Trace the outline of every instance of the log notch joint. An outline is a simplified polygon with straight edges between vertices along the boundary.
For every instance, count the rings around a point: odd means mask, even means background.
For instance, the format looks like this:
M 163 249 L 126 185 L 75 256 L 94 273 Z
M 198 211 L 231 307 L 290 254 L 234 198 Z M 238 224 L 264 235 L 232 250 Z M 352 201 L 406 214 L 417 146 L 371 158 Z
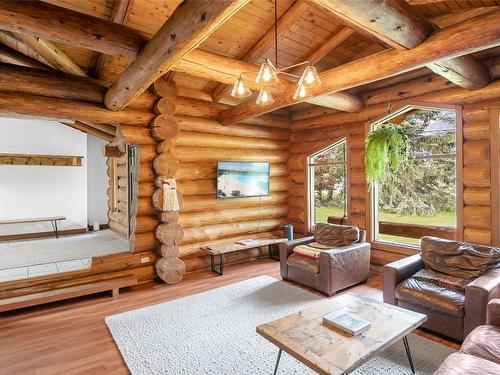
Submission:
M 173 142 L 179 132 L 179 126 L 173 116 L 175 112 L 175 102 L 178 92 L 175 82 L 161 78 L 153 84 L 154 92 L 162 98 L 154 105 L 154 110 L 157 115 L 150 123 L 150 131 L 153 138 L 158 142 L 157 149 L 157 155 L 153 161 L 153 167 L 157 176 L 155 180 L 156 189 L 153 195 L 153 206 L 160 212 L 159 217 L 160 223 L 155 232 L 155 236 L 161 244 L 161 257 L 156 264 L 156 270 L 159 277 L 168 284 L 175 284 L 182 280 L 185 270 L 185 263 L 178 258 L 179 254 L 179 249 L 178 245 L 182 242 L 184 235 L 181 225 L 178 223 L 179 217 L 178 209 L 171 209 L 164 206 L 163 183 L 167 180 L 175 179 L 179 162 L 174 153 Z M 182 200 L 180 194 L 176 191 L 179 205 Z

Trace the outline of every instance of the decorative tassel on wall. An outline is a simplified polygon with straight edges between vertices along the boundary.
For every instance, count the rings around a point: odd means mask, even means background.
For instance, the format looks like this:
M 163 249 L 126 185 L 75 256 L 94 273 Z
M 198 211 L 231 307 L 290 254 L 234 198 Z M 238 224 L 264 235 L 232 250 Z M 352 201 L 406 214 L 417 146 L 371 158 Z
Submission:
M 177 193 L 176 181 L 172 178 L 162 180 L 163 200 L 163 211 L 179 211 L 180 209 Z

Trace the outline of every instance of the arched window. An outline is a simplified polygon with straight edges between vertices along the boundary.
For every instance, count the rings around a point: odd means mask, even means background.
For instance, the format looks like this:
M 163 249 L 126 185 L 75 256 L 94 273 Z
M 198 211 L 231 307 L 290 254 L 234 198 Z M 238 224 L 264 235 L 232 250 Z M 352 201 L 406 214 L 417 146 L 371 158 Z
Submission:
M 313 227 L 317 223 L 322 222 L 326 222 L 329 216 L 333 216 L 340 219 L 347 215 L 346 200 L 347 172 L 346 140 L 344 139 L 312 155 L 308 159 L 308 165 L 309 197 L 308 201 L 309 213 L 309 228 Z

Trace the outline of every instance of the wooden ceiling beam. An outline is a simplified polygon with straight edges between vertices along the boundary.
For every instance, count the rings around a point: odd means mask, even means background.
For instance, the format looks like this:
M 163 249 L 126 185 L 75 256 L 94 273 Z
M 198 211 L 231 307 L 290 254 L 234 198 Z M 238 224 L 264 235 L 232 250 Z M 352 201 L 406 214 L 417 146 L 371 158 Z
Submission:
M 36 95 L 103 104 L 108 85 L 101 81 L 84 77 L 78 77 L 53 70 L 42 70 L 0 63 L 0 91 Z M 157 99 L 152 93 L 145 92 L 131 103 L 131 108 L 135 108 L 147 110 L 151 109 Z M 0 56 L 3 47 L 0 44 Z
M 114 0 L 113 8 L 110 17 L 110 21 L 117 24 L 125 24 L 125 23 L 132 8 L 134 0 Z M 103 53 L 99 53 L 93 70 L 93 75 L 97 78 L 101 78 L 103 73 L 111 66 L 113 60 L 113 56 Z
M 437 26 L 441 29 L 450 26 L 466 21 L 472 18 L 486 14 L 496 10 L 500 9 L 500 6 L 491 6 L 487 7 L 483 7 L 461 10 L 456 11 L 439 16 L 431 18 L 432 23 Z
M 27 34 L 56 42 L 131 59 L 135 58 L 147 40 L 138 32 L 131 28 L 67 9 L 39 1 L 27 0 L 23 1 L 11 0 L 0 1 L 0 29 L 6 30 L 16 33 Z
M 116 134 L 116 126 L 109 124 L 98 123 L 85 121 L 75 121 L 81 123 L 88 126 L 105 133 L 113 136 L 113 138 Z
M 29 48 L 35 52 L 40 56 L 53 68 L 60 71 L 78 76 L 87 77 L 87 73 L 85 72 L 61 49 L 57 45 L 51 41 L 25 34 L 18 33 L 14 33 L 7 31 L 0 31 L 3 34 L 15 40 Z
M 71 122 L 63 121 L 61 123 L 74 129 L 95 137 L 111 142 L 113 140 L 114 136 L 107 133 L 94 128 L 84 123 L 77 121 Z
M 5 117 L 36 118 L 40 118 L 52 120 L 57 120 L 72 119 L 91 122 L 146 127 L 155 116 L 155 115 L 148 111 L 129 109 L 121 111 L 110 111 L 100 104 L 58 98 L 10 92 L 0 92 L 0 116 Z
M 402 50 L 414 48 L 420 44 L 439 27 L 426 19 L 415 9 L 410 6 L 404 1 L 378 2 L 362 2 L 354 1 L 348 2 L 341 0 L 307 0 L 313 2 L 350 25 L 371 34 L 394 48 Z M 427 66 L 435 73 L 444 77 L 459 86 L 468 89 L 476 89 L 486 86 L 491 80 L 487 69 L 471 56 L 463 56 L 459 58 L 432 64 Z
M 291 27 L 302 15 L 310 6 L 302 0 L 298 0 L 286 10 L 279 19 L 277 23 L 277 37 L 278 39 L 291 28 Z M 250 63 L 254 63 L 259 59 L 274 45 L 275 35 L 274 23 L 266 32 L 250 49 L 243 57 L 241 60 Z M 213 89 L 211 94 L 214 102 L 219 102 L 224 93 L 226 86 L 225 84 L 220 84 L 215 88 Z
M 105 105 L 112 110 L 119 110 L 124 108 L 137 96 L 147 89 L 151 84 L 170 70 L 174 64 L 191 51 L 197 47 L 235 13 L 243 7 L 249 0 L 207 0 L 202 2 L 195 0 L 184 0 L 176 9 L 160 29 L 144 47 L 134 61 L 129 65 L 116 82 L 112 84 L 105 97 Z
M 306 60 L 308 60 L 311 64 L 315 64 L 322 60 L 326 56 L 332 52 L 336 47 L 346 40 L 350 36 L 355 32 L 350 27 L 342 27 L 339 31 L 333 34 L 328 41 L 319 48 L 315 50 L 308 56 Z
M 431 35 L 434 31 L 434 27 L 430 23 L 403 0 L 389 1 L 356 1 L 334 0 L 306 0 L 310 3 L 318 6 L 325 11 L 334 15 L 340 19 L 346 24 L 355 30 L 373 35 L 378 39 L 395 48 L 404 50 L 413 48 L 419 45 Z
M 0 44 L 0 62 L 27 67 L 41 69 L 50 69 L 52 68 L 44 64 L 37 60 L 23 54 L 7 46 Z M 2 83 L 0 80 L 0 84 Z
M 175 65 L 172 69 L 177 72 L 187 73 L 191 75 L 226 84 L 233 84 L 243 71 L 247 73 L 243 78 L 246 85 L 253 90 L 259 90 L 263 87 L 255 82 L 255 77 L 259 71 L 259 66 L 241 61 L 222 56 L 217 55 L 197 49 L 187 55 Z M 348 93 L 338 93 L 331 95 L 324 95 L 320 97 L 311 99 L 311 103 L 348 112 L 357 112 L 365 107 L 362 100 L 358 97 Z M 270 88 L 277 94 L 294 89 L 296 85 L 292 82 L 282 79 Z
M 311 89 L 311 95 L 317 96 L 344 90 L 387 78 L 420 68 L 432 63 L 473 53 L 500 45 L 500 12 L 499 10 L 438 31 L 420 45 L 410 50 L 386 50 L 330 69 L 320 74 L 322 84 Z M 292 99 L 294 92 L 291 90 L 275 97 L 275 103 L 268 106 L 260 106 L 249 100 L 237 106 L 219 113 L 218 120 L 224 124 L 232 124 L 304 101 Z

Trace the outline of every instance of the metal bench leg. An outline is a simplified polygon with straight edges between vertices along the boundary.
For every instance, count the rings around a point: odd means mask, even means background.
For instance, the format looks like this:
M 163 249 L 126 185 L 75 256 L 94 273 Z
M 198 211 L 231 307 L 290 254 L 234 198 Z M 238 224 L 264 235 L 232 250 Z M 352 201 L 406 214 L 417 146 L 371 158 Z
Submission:
M 273 374 L 274 375 L 278 374 L 277 373 L 280 360 L 282 354 L 282 350 L 280 347 L 278 354 L 276 363 L 275 368 Z
M 58 240 L 58 225 L 57 220 L 53 220 L 55 221 L 51 221 L 52 227 L 56 237 Z
M 223 268 L 224 258 L 224 254 L 219 254 L 219 266 L 217 270 L 217 267 L 215 265 L 215 255 L 211 255 L 211 271 L 221 276 L 223 275 Z

